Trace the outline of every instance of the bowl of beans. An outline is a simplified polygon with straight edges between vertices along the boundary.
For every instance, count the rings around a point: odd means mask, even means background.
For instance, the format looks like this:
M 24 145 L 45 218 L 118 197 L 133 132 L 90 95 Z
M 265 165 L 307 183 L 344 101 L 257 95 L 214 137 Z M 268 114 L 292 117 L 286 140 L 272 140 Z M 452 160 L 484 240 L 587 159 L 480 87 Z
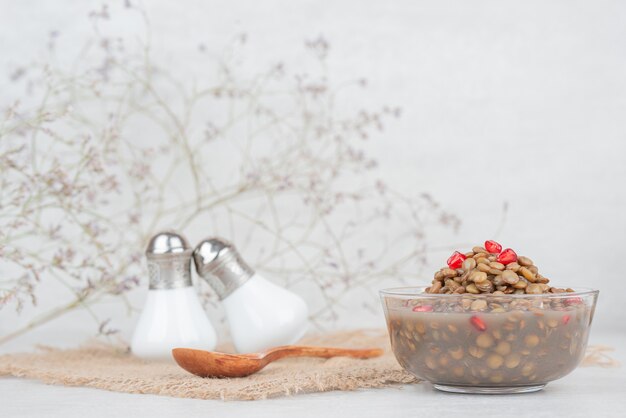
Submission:
M 446 266 L 437 272 L 430 286 L 394 288 L 380 291 L 393 352 L 400 365 L 416 377 L 431 382 L 437 389 L 449 392 L 494 394 L 534 392 L 543 388 L 548 382 L 561 378 L 575 369 L 584 356 L 598 294 L 597 290 L 582 288 L 557 288 L 552 286 L 528 257 L 519 257 L 514 252 L 491 246 L 488 240 L 484 246 L 475 247 L 468 254 L 455 252 Z

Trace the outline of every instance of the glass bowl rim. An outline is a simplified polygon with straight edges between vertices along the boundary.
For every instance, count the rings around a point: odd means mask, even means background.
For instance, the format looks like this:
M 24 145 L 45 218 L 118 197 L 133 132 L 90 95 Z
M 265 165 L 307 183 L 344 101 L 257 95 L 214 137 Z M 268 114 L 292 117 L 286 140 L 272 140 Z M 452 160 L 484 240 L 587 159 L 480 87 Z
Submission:
M 522 299 L 539 298 L 555 298 L 553 299 L 598 295 L 600 290 L 584 287 L 574 287 L 574 292 L 553 293 L 531 294 L 504 294 L 504 295 L 488 293 L 474 294 L 470 293 L 454 294 L 440 294 L 420 293 L 430 286 L 407 286 L 405 287 L 396 287 L 383 289 L 379 290 L 380 296 L 419 298 L 434 299 L 467 298 L 508 298 Z

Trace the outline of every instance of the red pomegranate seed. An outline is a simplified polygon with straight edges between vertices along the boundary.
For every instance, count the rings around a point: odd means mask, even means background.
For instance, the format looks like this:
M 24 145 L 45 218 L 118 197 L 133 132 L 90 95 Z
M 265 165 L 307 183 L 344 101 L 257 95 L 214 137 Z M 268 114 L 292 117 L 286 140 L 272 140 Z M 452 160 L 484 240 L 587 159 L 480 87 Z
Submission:
M 486 326 L 482 320 L 478 317 L 477 316 L 473 316 L 470 318 L 470 322 L 477 330 L 481 331 L 485 331 L 486 330 Z
M 564 315 L 562 318 L 562 322 L 565 326 L 570 320 L 570 316 L 568 315 Z
M 497 261 L 505 265 L 512 263 L 517 261 L 517 255 L 512 249 L 508 248 L 501 252 L 497 257 Z
M 579 297 L 573 297 L 565 299 L 565 304 L 568 306 L 574 305 L 578 305 L 583 303 L 582 299 Z
M 502 246 L 498 243 L 497 242 L 492 240 L 489 240 L 485 242 L 485 248 L 489 253 L 498 254 L 502 251 Z
M 463 254 L 457 251 L 456 251 L 448 258 L 447 263 L 450 269 L 456 269 L 461 267 L 463 262 L 466 258 L 467 257 Z
M 421 306 L 416 306 L 411 310 L 414 312 L 432 312 L 434 309 L 432 305 L 423 305 Z

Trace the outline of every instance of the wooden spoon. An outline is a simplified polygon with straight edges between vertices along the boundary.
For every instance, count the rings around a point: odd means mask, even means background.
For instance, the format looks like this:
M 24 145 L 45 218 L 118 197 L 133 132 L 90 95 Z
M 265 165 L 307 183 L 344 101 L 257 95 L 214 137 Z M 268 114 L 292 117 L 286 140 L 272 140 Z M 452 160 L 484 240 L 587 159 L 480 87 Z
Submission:
M 186 348 L 174 348 L 171 353 L 180 367 L 193 374 L 202 377 L 244 377 L 257 372 L 273 361 L 287 357 L 316 357 L 329 358 L 337 356 L 345 356 L 363 359 L 377 357 L 383 354 L 383 350 L 378 348 L 368 349 L 353 349 L 307 346 L 279 346 L 260 353 L 242 354 L 231 354 Z

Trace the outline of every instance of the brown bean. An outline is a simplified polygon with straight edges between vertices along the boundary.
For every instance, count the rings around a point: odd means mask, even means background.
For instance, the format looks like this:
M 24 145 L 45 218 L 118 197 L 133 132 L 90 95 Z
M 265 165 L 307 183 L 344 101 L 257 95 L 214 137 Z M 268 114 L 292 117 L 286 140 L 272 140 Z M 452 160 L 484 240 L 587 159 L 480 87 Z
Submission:
M 504 264 L 497 262 L 492 262 L 489 264 L 491 268 L 499 270 L 504 270 L 505 268 Z
M 457 271 L 449 268 L 445 268 L 441 270 L 443 278 L 449 278 L 456 277 L 457 275 Z
M 480 291 L 484 293 L 490 293 L 493 291 L 494 287 L 493 283 L 491 281 L 487 280 L 486 281 L 478 283 L 475 284 L 476 288 Z
M 525 267 L 521 267 L 519 270 L 519 273 L 526 279 L 531 282 L 535 282 L 536 280 L 536 275 L 529 270 Z
M 486 281 L 488 277 L 486 273 L 484 272 L 478 271 L 474 271 L 469 275 L 469 280 L 478 283 Z
M 481 272 L 487 272 L 491 269 L 488 264 L 482 263 L 481 263 L 477 265 L 477 270 Z
M 472 248 L 472 251 L 475 253 L 483 253 L 487 254 L 487 250 L 484 248 L 480 246 L 476 246 Z
M 525 337 L 524 341 L 526 345 L 527 346 L 533 348 L 531 347 L 535 347 L 539 344 L 540 340 L 540 339 L 537 335 L 531 334 Z
M 494 340 L 492 336 L 486 333 L 481 333 L 476 339 L 476 343 L 478 347 L 483 348 L 488 348 L 492 346 L 494 342 Z
M 497 269 L 492 268 L 488 270 L 488 274 L 496 276 L 502 274 L 502 270 L 499 270 Z
M 482 358 L 486 353 L 486 351 L 482 348 L 481 348 L 474 346 L 470 346 L 468 350 L 469 354 L 474 357 L 477 358 Z
M 517 263 L 523 266 L 531 266 L 534 264 L 532 260 L 530 258 L 523 256 L 519 256 L 517 259 Z
M 442 283 L 439 281 L 435 281 L 430 288 L 429 287 L 428 293 L 439 293 L 442 287 Z
M 437 365 L 436 362 L 434 358 L 429 356 L 430 357 L 426 357 L 425 362 L 426 366 L 430 369 L 432 370 L 436 369 Z
M 502 273 L 501 277 L 504 282 L 508 284 L 512 285 L 516 284 L 519 280 L 518 274 L 510 270 L 506 270 Z
M 527 286 L 526 291 L 527 294 L 539 294 L 543 293 L 541 286 L 538 284 L 537 284 L 532 283 Z
M 514 272 L 518 272 L 520 268 L 520 266 L 518 263 L 514 262 L 509 264 L 506 267 L 507 270 L 510 270 Z
M 477 294 L 481 292 L 475 287 L 477 286 L 473 283 L 470 284 L 466 286 L 466 290 L 468 293 Z
M 487 307 L 487 302 L 483 299 L 478 299 L 473 301 L 470 307 L 471 310 L 476 311 L 484 311 Z
M 453 348 L 449 350 L 449 353 L 452 358 L 456 360 L 461 360 L 463 357 L 464 352 L 462 348 L 459 346 L 460 347 Z
M 521 361 L 521 356 L 519 356 L 519 354 L 514 353 L 509 355 L 505 358 L 505 366 L 510 369 L 516 368 L 520 363 Z
M 502 383 L 504 379 L 504 375 L 501 373 L 493 373 L 489 378 L 489 380 L 493 383 Z
M 506 356 L 511 353 L 511 345 L 509 342 L 505 341 L 500 341 L 495 348 L 494 351 L 499 354 L 503 356 Z
M 524 314 L 523 312 L 519 311 L 513 311 L 507 316 L 507 320 L 511 322 L 518 322 L 523 318 Z
M 487 359 L 487 366 L 492 369 L 497 369 L 502 366 L 504 362 L 504 358 L 501 356 L 497 354 L 491 354 Z
M 518 282 L 513 285 L 512 284 L 513 288 L 520 290 L 524 289 L 528 286 L 528 282 L 525 280 L 519 280 Z
M 479 264 L 486 264 L 488 265 L 490 261 L 486 258 L 484 257 L 480 257 L 476 259 L 478 265 Z
M 527 376 L 531 375 L 534 371 L 536 366 L 535 365 L 534 363 L 526 363 L 523 367 L 522 365 L 521 373 L 523 376 Z
M 468 258 L 463 262 L 462 266 L 465 271 L 469 271 L 475 268 L 477 263 L 476 264 L 476 260 L 472 258 Z

